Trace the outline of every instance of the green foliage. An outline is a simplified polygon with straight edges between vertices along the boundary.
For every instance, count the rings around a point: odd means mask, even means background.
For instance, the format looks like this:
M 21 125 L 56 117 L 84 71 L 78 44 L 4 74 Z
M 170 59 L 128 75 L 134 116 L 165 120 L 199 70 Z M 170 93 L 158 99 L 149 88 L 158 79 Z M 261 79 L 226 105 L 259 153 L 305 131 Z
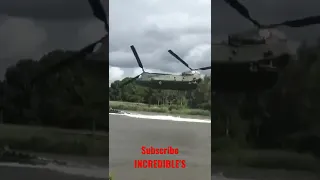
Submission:
M 280 79 L 274 88 L 265 92 L 246 94 L 237 94 L 215 93 L 212 99 L 212 136 L 213 140 L 212 149 L 215 152 L 245 148 L 262 149 L 279 149 L 299 152 L 300 153 L 309 153 L 315 156 L 320 156 L 320 94 L 320 53 L 320 46 L 303 46 L 300 50 L 298 60 L 292 61 L 280 75 Z M 288 160 L 293 156 L 285 156 L 280 155 L 272 158 L 272 154 L 264 159 L 255 157 L 249 161 L 258 166 L 276 166 L 276 161 L 282 162 L 281 166 L 298 164 L 293 163 L 294 159 Z
M 244 167 L 260 168 L 269 169 L 276 169 L 295 170 L 299 170 L 319 172 L 320 163 L 318 159 L 308 154 L 301 154 L 294 152 L 279 150 L 238 150 L 236 151 L 228 151 L 213 153 L 212 156 L 212 164 L 225 166 Z M 227 174 L 228 172 L 224 173 Z
M 54 128 L 47 128 L 32 126 L 4 125 L 0 125 L 0 146 L 8 145 L 10 148 L 29 151 L 40 152 L 58 153 L 65 154 L 81 155 L 104 156 L 108 156 L 109 151 L 108 140 L 108 135 L 104 133 L 96 133 L 94 136 L 89 132 L 75 130 L 73 131 Z
M 29 60 L 21 60 L 15 65 L 8 68 L 5 75 L 5 79 L 1 84 L 1 101 L 4 123 L 33 125 L 52 126 L 71 129 L 92 129 L 93 122 L 98 129 L 108 130 L 108 122 L 106 121 L 108 114 L 106 110 L 108 109 L 108 97 L 107 70 L 108 64 L 94 61 L 89 61 L 82 59 L 77 59 L 77 61 L 62 68 L 51 70 L 53 65 L 70 56 L 73 52 L 57 50 L 44 55 L 39 61 Z M 34 84 L 30 83 L 35 77 L 43 74 Z
M 168 105 L 170 106 L 162 105 L 150 105 L 142 103 L 137 103 L 118 101 L 110 101 L 108 106 L 114 109 L 118 109 L 131 111 L 150 112 L 161 113 L 165 113 L 177 115 L 193 115 L 206 116 L 210 116 L 210 111 L 201 109 L 190 109 L 176 105 Z
M 203 81 L 199 85 L 197 89 L 188 91 L 167 90 L 163 90 L 153 89 L 145 87 L 139 86 L 134 82 L 128 85 L 124 88 L 120 88 L 120 84 L 127 81 L 128 78 L 118 81 L 113 82 L 109 88 L 109 93 L 110 101 L 121 101 L 139 103 L 147 104 L 153 107 L 157 106 L 161 108 L 145 108 L 144 110 L 148 111 L 161 112 L 178 112 L 178 114 L 184 113 L 188 114 L 201 115 L 209 115 L 211 108 L 211 80 L 210 76 L 205 76 Z M 137 109 L 133 109 L 133 107 L 128 107 L 122 106 L 117 109 L 136 110 L 142 110 L 141 107 L 134 107 Z M 189 109 L 199 109 L 197 110 L 187 110 Z M 164 109 L 160 111 L 156 111 L 160 109 Z
M 230 152 L 226 159 L 232 163 L 252 166 L 256 165 L 268 167 L 278 161 L 283 162 L 281 166 L 296 164 L 302 160 L 293 156 L 277 155 L 256 155 L 249 159 L 248 154 L 244 155 L 239 150 L 244 148 L 257 149 L 279 149 L 313 154 L 320 157 L 320 60 L 320 45 L 309 46 L 303 45 L 300 50 L 298 60 L 291 62 L 281 74 L 279 81 L 274 88 L 269 91 L 246 95 L 242 93 L 235 94 L 225 93 L 211 93 L 211 78 L 206 76 L 196 90 L 190 91 L 157 90 L 138 86 L 134 83 L 128 85 L 124 88 L 119 88 L 120 83 L 128 79 L 113 82 L 110 87 L 106 84 L 108 75 L 107 64 L 80 59 L 74 63 L 56 71 L 50 71 L 34 84 L 30 84 L 31 79 L 41 73 L 46 72 L 51 66 L 73 53 L 58 50 L 47 54 L 38 61 L 27 59 L 21 60 L 14 66 L 8 68 L 5 76 L 5 80 L 0 83 L 0 122 L 15 124 L 50 126 L 73 129 L 92 129 L 94 123 L 98 131 L 108 129 L 107 115 L 108 103 L 112 108 L 140 111 L 165 112 L 166 113 L 208 115 L 212 116 L 212 146 L 215 153 Z M 47 144 L 42 142 L 47 141 L 51 145 L 58 142 L 31 136 L 26 140 L 30 144 Z M 89 150 L 80 144 L 72 144 L 77 141 L 68 141 L 71 145 L 83 153 Z M 46 145 L 47 148 L 55 149 L 50 145 Z M 8 136 L 4 141 L 14 138 Z M 109 89 L 109 98 L 106 94 Z M 62 142 L 63 146 L 69 147 Z M 35 147 L 39 149 L 44 147 Z

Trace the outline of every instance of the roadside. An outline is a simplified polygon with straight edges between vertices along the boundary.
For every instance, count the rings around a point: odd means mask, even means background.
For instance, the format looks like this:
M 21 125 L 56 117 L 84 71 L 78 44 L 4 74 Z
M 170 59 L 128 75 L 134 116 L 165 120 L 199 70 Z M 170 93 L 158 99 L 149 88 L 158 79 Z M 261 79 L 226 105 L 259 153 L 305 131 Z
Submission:
M 78 179 L 89 180 L 108 179 L 108 172 L 109 138 L 108 134 L 102 132 L 98 132 L 93 135 L 91 131 L 85 131 L 67 130 L 55 128 L 47 128 L 31 126 L 25 126 L 1 124 L 0 127 L 0 170 L 4 177 L 11 179 L 20 179 L 24 177 L 15 174 L 11 172 L 15 170 L 20 169 L 26 173 L 28 177 L 36 179 L 37 173 L 49 175 L 63 179 Z M 4 171 L 4 169 L 10 171 L 10 172 Z
M 195 109 L 183 108 L 179 106 L 173 106 L 175 105 L 169 106 L 163 106 L 151 105 L 140 103 L 125 102 L 117 101 L 109 101 L 109 107 L 113 109 L 125 110 L 129 111 L 142 112 L 150 112 L 160 114 L 164 114 L 169 115 L 167 114 L 174 115 L 184 117 L 196 116 L 201 117 L 205 117 L 207 118 L 211 116 L 211 112 L 207 110 L 201 109 Z
M 218 166 L 212 165 L 212 179 L 231 180 L 318 180 L 320 179 L 319 175 L 315 172 L 305 171 L 294 170 L 276 169 L 259 168 L 247 167 L 225 166 Z
M 228 178 L 237 178 L 260 179 L 268 179 L 299 180 L 303 179 L 308 180 L 318 179 L 320 176 L 319 172 L 320 168 L 320 160 L 314 156 L 310 154 L 302 154 L 294 152 L 290 152 L 282 150 L 235 150 L 231 151 L 217 152 L 212 153 L 212 173 L 218 175 L 220 174 Z
M 44 180 L 42 179 L 49 180 L 106 180 L 107 178 L 108 177 L 103 178 L 87 177 L 89 176 L 82 175 L 76 172 L 67 173 L 49 169 L 30 167 L 16 167 L 4 166 L 0 165 L 0 169 L 1 179 L 8 180 L 20 180 L 24 179 L 39 180 Z
M 83 156 L 108 156 L 109 152 L 109 137 L 107 133 L 101 132 L 96 132 L 93 136 L 92 132 L 88 131 L 67 130 L 55 128 L 50 128 L 31 126 L 12 125 L 4 124 L 0 124 L 0 147 L 8 146 L 13 150 L 17 150 L 46 153 L 63 154 L 69 154 Z
M 210 116 L 195 115 L 179 114 L 172 114 L 164 113 L 154 112 L 138 111 L 132 111 L 128 110 L 125 112 L 133 113 L 145 115 L 160 116 L 171 116 L 184 118 L 201 119 L 210 119 Z

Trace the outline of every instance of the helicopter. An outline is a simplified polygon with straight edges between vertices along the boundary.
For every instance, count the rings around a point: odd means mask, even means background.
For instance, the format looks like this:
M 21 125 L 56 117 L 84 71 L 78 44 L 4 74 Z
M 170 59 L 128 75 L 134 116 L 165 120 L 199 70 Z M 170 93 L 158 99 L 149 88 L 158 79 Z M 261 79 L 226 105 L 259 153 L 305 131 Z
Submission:
M 167 51 L 183 64 L 190 69 L 190 71 L 184 72 L 180 75 L 167 74 L 161 73 L 153 73 L 147 72 L 145 71 L 141 61 L 137 52 L 134 46 L 132 44 L 130 47 L 136 59 L 139 66 L 142 70 L 142 73 L 134 77 L 120 85 L 120 87 L 124 87 L 126 85 L 135 81 L 137 85 L 148 87 L 156 89 L 179 90 L 191 90 L 196 89 L 199 83 L 201 82 L 202 78 L 200 72 L 197 70 L 207 70 L 212 68 L 210 67 L 206 67 L 194 69 L 190 68 L 188 64 L 184 61 L 177 55 L 171 50 Z
M 284 33 L 275 28 L 280 26 L 297 27 L 302 27 L 320 23 L 320 16 L 313 16 L 301 19 L 274 24 L 267 25 L 263 25 L 251 17 L 246 7 L 241 4 L 236 0 L 223 0 L 229 5 L 236 10 L 244 17 L 250 21 L 257 28 L 250 30 L 228 35 L 227 39 L 216 43 L 212 43 L 212 79 L 211 77 L 213 91 L 234 92 L 263 91 L 271 88 L 277 83 L 279 75 L 288 64 L 292 60 L 296 59 L 299 43 L 288 39 Z

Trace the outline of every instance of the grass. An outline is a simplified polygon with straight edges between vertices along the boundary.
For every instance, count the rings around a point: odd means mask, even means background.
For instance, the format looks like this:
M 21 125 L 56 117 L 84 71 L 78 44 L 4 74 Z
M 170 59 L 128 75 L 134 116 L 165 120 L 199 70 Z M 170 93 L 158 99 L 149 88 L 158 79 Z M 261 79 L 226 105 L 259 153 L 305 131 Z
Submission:
M 163 106 L 151 105 L 140 103 L 125 102 L 119 101 L 109 101 L 109 106 L 114 109 L 126 110 L 133 111 L 150 112 L 163 113 L 179 115 L 193 115 L 206 116 L 210 116 L 211 114 L 211 112 L 207 110 L 200 109 L 196 109 L 180 108 L 182 107 L 171 105 L 173 106 Z
M 294 170 L 307 171 L 320 172 L 320 159 L 315 156 L 311 154 L 304 153 L 304 154 L 291 151 L 281 150 L 265 150 L 247 149 L 241 148 L 237 143 L 219 139 L 213 139 L 212 142 L 212 165 L 221 166 L 246 167 L 254 168 L 271 169 L 277 169 Z
M 319 172 L 320 162 L 317 158 L 309 154 L 300 154 L 295 152 L 291 152 L 280 150 L 240 150 L 232 152 L 221 152 L 212 154 L 212 165 L 230 166 L 243 167 L 262 168 L 267 169 L 275 169 L 296 170 Z
M 6 145 L 13 149 L 20 150 L 36 152 L 50 153 L 65 154 L 82 155 L 93 156 L 108 156 L 109 152 L 109 138 L 107 134 L 103 133 L 96 133 L 93 135 L 89 132 L 72 130 L 72 131 L 54 128 L 47 128 L 30 126 L 10 125 L 4 124 L 0 124 L 0 147 Z

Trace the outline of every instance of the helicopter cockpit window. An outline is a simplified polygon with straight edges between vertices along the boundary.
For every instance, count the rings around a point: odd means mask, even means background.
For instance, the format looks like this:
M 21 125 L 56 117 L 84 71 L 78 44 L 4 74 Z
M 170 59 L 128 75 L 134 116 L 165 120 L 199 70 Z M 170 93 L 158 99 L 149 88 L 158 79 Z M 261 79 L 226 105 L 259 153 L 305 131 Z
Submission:
M 264 44 L 265 42 L 266 37 L 267 39 L 267 35 L 266 33 L 254 32 L 248 32 L 246 33 L 237 34 L 233 35 L 230 35 L 228 39 L 230 45 L 243 45 L 260 44 Z
M 194 72 L 190 71 L 186 72 L 183 72 L 182 75 L 189 76 L 194 75 Z
M 183 72 L 182 75 L 186 76 L 191 74 L 187 72 Z
M 183 72 L 182 75 L 188 76 L 192 76 L 196 74 L 201 74 L 197 71 L 190 71 L 186 72 Z

